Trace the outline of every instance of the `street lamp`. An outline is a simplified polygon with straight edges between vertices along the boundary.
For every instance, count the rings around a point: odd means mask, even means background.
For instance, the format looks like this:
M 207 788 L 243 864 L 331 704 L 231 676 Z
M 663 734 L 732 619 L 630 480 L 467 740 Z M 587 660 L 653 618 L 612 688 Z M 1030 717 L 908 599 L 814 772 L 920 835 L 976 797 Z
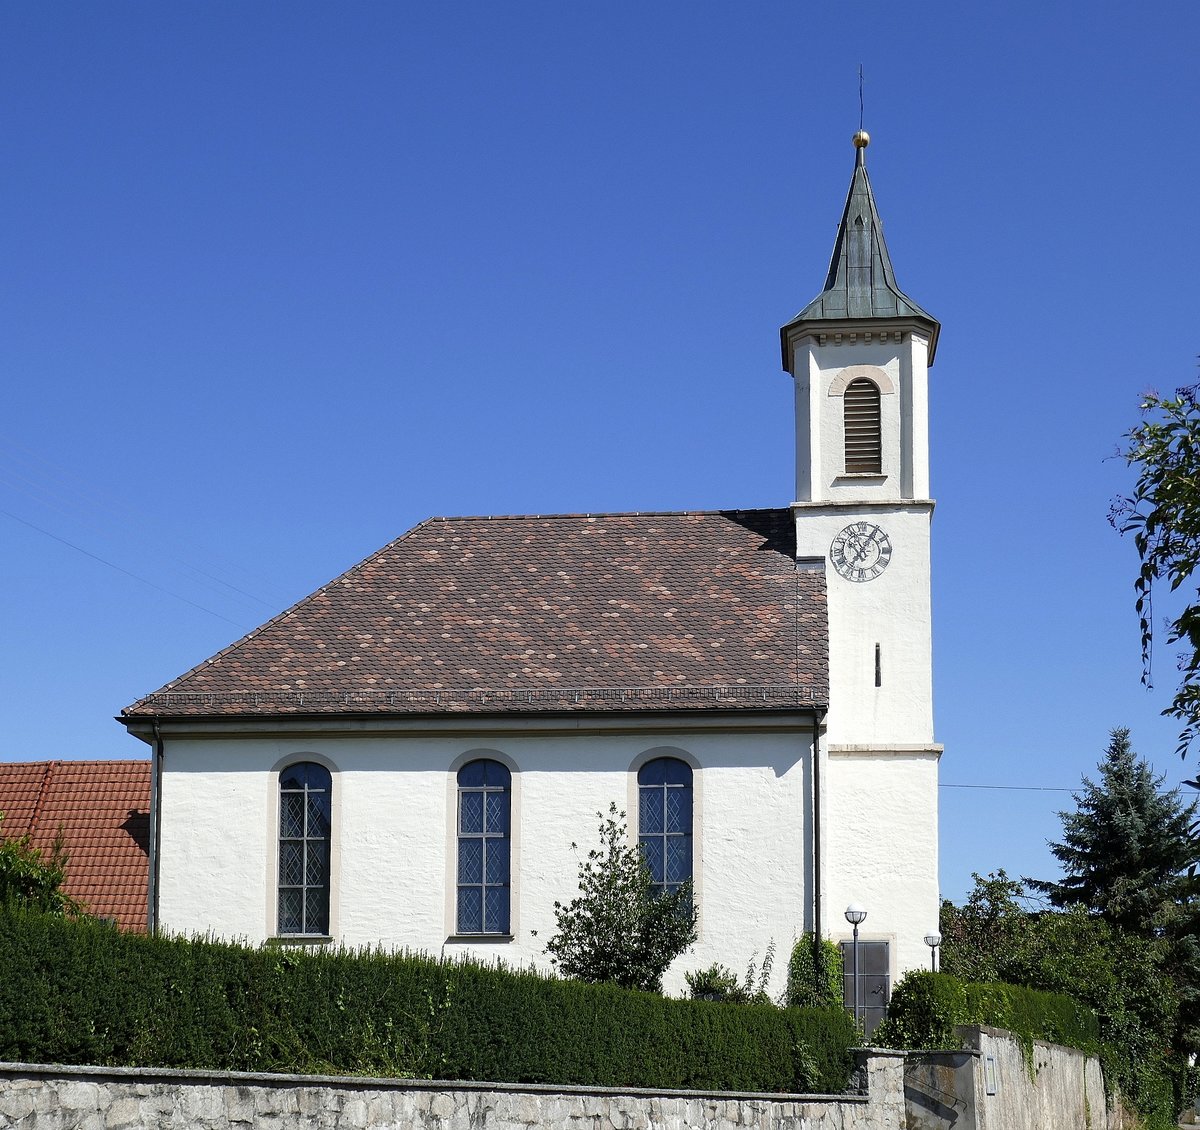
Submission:
M 933 932 L 924 936 L 924 943 L 931 948 L 931 971 L 936 972 L 936 952 L 942 941 L 941 935 L 937 932 Z
M 867 916 L 867 911 L 859 904 L 851 903 L 844 912 L 846 920 L 853 926 L 853 990 L 854 1012 L 856 1023 L 861 1023 L 859 980 L 859 926 Z

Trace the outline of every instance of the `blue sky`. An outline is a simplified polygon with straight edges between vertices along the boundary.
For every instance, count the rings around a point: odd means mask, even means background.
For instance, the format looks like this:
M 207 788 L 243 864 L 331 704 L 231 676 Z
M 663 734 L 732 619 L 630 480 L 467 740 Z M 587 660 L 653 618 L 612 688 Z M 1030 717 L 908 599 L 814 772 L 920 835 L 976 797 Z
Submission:
M 1171 657 L 1161 648 L 1156 691 L 1142 689 L 1131 589 L 1135 554 L 1106 524 L 1109 502 L 1132 478 L 1114 454 L 1146 388 L 1169 390 L 1196 377 L 1199 241 L 1195 212 L 1200 11 L 1193 3 L 1060 5 L 669 3 L 225 4 L 8 4 L 0 12 L 0 525 L 1 759 L 141 756 L 112 715 L 429 515 L 785 506 L 793 495 L 791 389 L 779 366 L 777 329 L 820 290 L 852 167 L 859 63 L 863 63 L 871 174 L 900 285 L 944 323 L 932 385 L 936 722 L 943 757 L 942 892 L 961 899 L 974 869 L 1050 877 L 1058 811 L 1120 724 L 1172 783 L 1200 770 L 1174 757 L 1174 727 L 1158 716 L 1172 685 Z

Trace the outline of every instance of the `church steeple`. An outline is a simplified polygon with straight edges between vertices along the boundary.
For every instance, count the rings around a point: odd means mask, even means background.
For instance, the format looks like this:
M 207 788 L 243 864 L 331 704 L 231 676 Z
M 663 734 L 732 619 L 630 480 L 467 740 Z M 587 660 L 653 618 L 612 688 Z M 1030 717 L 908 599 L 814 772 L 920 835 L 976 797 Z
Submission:
M 793 350 L 798 330 L 807 329 L 813 323 L 873 322 L 881 319 L 894 320 L 920 327 L 929 341 L 929 365 L 933 362 L 940 324 L 898 287 L 865 164 L 865 153 L 870 137 L 861 129 L 854 137 L 856 152 L 855 166 L 823 291 L 781 329 L 784 369 L 792 371 Z
M 869 138 L 861 129 L 854 137 L 856 161 L 823 291 L 781 329 L 784 369 L 794 377 L 796 390 L 797 502 L 841 502 L 928 499 L 929 483 L 927 375 L 937 344 L 940 324 L 898 287 L 863 157 Z

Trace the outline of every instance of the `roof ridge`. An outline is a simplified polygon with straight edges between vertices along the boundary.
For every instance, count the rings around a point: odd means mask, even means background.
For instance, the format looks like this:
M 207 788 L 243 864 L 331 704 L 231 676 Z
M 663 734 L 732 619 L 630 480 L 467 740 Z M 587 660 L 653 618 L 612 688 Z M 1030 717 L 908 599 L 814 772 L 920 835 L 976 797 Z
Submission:
M 732 507 L 708 509 L 575 512 L 566 512 L 539 514 L 461 515 L 443 515 L 433 516 L 423 522 L 422 526 L 437 522 L 549 520 L 591 518 L 714 516 L 725 514 L 767 513 L 787 510 L 787 506 L 764 506 L 760 507 Z
M 43 773 L 34 805 L 31 813 L 28 832 L 31 837 L 36 830 L 50 781 L 58 761 L 54 759 L 45 763 L 46 768 Z
M 348 568 L 317 589 L 298 600 L 273 617 L 237 639 L 213 655 L 184 672 L 155 691 L 145 694 L 123 709 L 116 720 L 120 721 L 122 715 L 156 695 L 166 693 L 183 681 L 228 655 L 288 617 L 302 606 L 317 598 L 355 570 L 381 556 L 398 543 L 409 538 L 436 519 L 427 518 Z

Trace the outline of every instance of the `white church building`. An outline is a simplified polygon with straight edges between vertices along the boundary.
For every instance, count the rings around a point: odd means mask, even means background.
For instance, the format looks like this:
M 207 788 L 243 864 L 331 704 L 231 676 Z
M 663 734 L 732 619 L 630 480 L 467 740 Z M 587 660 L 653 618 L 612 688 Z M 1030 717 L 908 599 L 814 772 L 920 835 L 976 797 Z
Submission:
M 782 959 L 802 931 L 848 940 L 847 903 L 863 905 L 864 1004 L 881 1006 L 895 977 L 930 960 L 924 937 L 938 926 L 937 773 L 932 711 L 927 380 L 940 325 L 897 287 L 866 169 L 863 133 L 824 290 L 781 330 L 783 365 L 795 382 L 797 473 L 791 506 L 737 511 L 430 518 L 218 654 L 123 710 L 120 721 L 154 750 L 150 915 L 153 928 L 242 939 L 403 947 L 548 968 L 544 942 L 555 930 L 553 904 L 576 895 L 579 853 L 597 842 L 598 814 L 617 802 L 661 885 L 693 880 L 700 939 L 667 973 L 668 991 L 683 992 L 685 972 L 720 962 L 740 972 L 773 941 Z

